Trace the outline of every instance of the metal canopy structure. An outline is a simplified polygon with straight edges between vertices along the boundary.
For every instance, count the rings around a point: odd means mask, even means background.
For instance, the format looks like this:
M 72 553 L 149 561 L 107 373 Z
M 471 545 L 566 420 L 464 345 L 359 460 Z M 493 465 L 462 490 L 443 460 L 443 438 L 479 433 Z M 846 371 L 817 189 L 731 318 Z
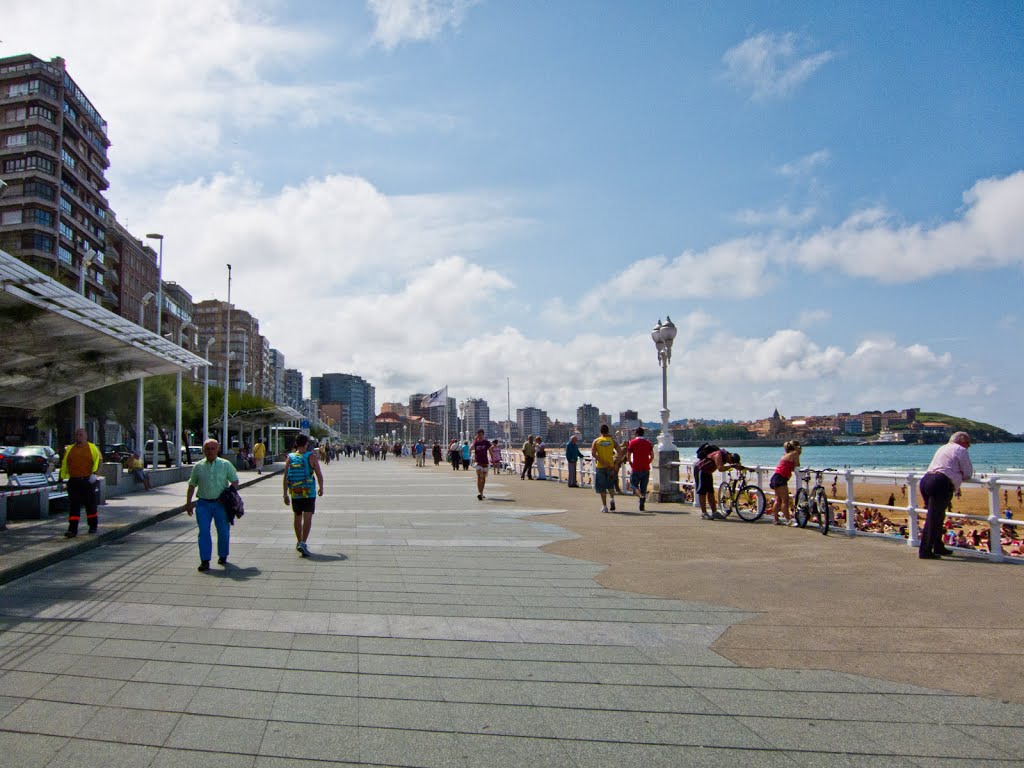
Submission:
M 48 406 L 82 393 L 127 380 L 188 370 L 209 365 L 208 361 L 118 315 L 107 310 L 0 250 L 0 405 L 33 410 Z
M 287 406 L 275 406 L 267 409 L 253 409 L 229 413 L 229 424 L 242 428 L 258 428 L 272 426 L 303 419 L 304 417 L 299 411 Z M 219 426 L 219 421 L 210 426 Z

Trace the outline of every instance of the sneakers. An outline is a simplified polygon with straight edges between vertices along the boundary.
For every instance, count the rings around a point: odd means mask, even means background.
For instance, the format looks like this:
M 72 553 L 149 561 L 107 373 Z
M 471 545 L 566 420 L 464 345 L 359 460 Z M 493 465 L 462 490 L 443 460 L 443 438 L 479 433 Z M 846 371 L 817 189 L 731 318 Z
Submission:
M 218 560 L 218 564 L 224 566 L 228 564 L 227 558 L 225 557 L 219 557 Z
M 645 511 L 645 498 L 641 497 L 639 501 L 639 510 L 641 511 Z
M 309 557 L 309 551 L 306 542 L 299 542 L 298 549 L 302 557 Z
M 302 542 L 297 542 L 295 549 L 299 552 L 302 552 Z
M 612 499 L 609 505 L 609 509 L 612 513 L 616 511 L 616 507 L 614 499 Z
M 208 560 L 203 560 L 200 564 L 197 569 L 200 572 L 204 572 L 210 570 L 210 564 Z
M 608 507 L 607 506 L 603 506 L 601 509 L 601 512 L 604 513 L 608 513 L 609 511 Z

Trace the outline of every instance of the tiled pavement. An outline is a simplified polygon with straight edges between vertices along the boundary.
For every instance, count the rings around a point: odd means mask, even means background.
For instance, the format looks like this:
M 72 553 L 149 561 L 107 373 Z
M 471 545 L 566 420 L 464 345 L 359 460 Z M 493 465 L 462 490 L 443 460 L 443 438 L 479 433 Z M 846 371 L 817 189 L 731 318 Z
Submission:
M 570 535 L 558 527 L 523 520 L 539 512 L 514 503 L 517 477 L 489 483 L 489 500 L 477 502 L 471 473 L 412 468 L 410 461 L 346 462 L 327 467 L 327 494 L 318 504 L 309 560 L 296 555 L 289 511 L 281 507 L 277 477 L 246 489 L 247 514 L 234 530 L 230 567 L 199 575 L 192 520 L 180 515 L 0 587 L 0 766 L 212 767 L 370 765 L 421 766 L 962 766 L 1006 766 L 1024 763 L 1024 707 L 828 671 L 755 670 L 736 667 L 707 647 L 728 626 L 751 616 L 736 610 L 605 590 L 592 579 L 602 566 L 543 553 L 540 545 Z

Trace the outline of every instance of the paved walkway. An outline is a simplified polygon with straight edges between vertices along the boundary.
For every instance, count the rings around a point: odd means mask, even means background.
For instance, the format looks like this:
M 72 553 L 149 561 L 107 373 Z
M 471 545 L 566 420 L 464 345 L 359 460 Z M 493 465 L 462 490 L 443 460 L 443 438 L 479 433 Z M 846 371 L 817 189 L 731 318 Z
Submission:
M 749 669 L 737 666 L 708 647 L 731 625 L 756 617 L 756 612 L 608 590 L 593 580 L 603 565 L 541 552 L 541 545 L 573 536 L 560 527 L 525 519 L 546 511 L 517 503 L 518 477 L 489 482 L 487 501 L 477 502 L 472 473 L 413 467 L 409 459 L 378 462 L 341 461 L 327 467 L 327 494 L 318 505 L 309 559 L 299 559 L 276 477 L 246 489 L 247 514 L 234 529 L 229 567 L 198 574 L 194 524 L 183 514 L 106 543 L 0 587 L 0 765 L 212 767 L 370 765 L 419 766 L 1006 766 L 1024 761 L 1024 707 L 831 671 Z

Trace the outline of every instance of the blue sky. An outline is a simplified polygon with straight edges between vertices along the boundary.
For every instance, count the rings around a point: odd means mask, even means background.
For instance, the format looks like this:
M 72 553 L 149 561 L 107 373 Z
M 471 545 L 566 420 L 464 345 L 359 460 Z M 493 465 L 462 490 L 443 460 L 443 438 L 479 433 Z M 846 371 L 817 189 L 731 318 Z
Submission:
M 1 54 L 60 55 L 111 126 L 110 204 L 132 232 L 164 231 L 166 272 L 200 299 L 225 296 L 224 262 L 234 264 L 233 300 L 258 316 L 265 336 L 308 376 L 331 370 L 360 373 L 377 386 L 378 403 L 448 384 L 453 397 L 483 396 L 503 415 L 506 377 L 512 380 L 512 408 L 534 404 L 565 420 L 585 401 L 612 413 L 635 407 L 644 419 L 657 420 L 661 384 L 649 328 L 667 312 L 680 327 L 668 384 L 672 417 L 749 418 L 912 406 L 961 414 L 1024 432 L 1021 287 L 1024 258 L 1024 64 L 1021 3 L 729 3 L 699 8 L 680 3 L 477 2 L 442 0 L 345 2 L 101 1 L 55 2 L 65 24 L 43 26 L 32 9 L 6 11 Z

